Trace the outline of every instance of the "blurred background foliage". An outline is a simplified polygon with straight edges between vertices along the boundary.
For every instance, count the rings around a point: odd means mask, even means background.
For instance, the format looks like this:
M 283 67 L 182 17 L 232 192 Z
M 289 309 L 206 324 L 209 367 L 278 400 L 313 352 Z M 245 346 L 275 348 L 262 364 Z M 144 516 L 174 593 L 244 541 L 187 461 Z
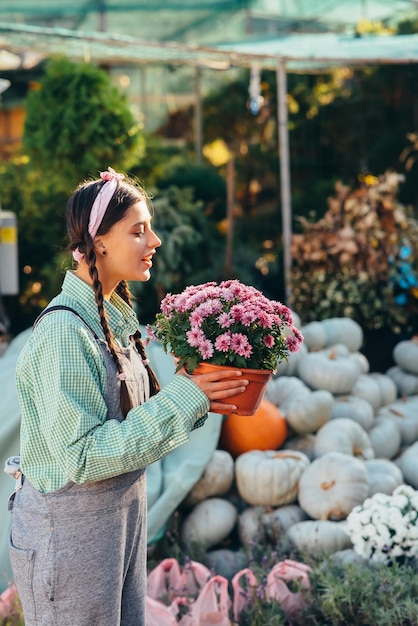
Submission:
M 153 197 L 155 228 L 165 242 L 156 258 L 152 279 L 147 285 L 134 285 L 141 322 L 151 322 L 166 291 L 178 291 L 188 284 L 224 278 L 232 275 L 261 289 L 269 297 L 284 300 L 282 257 L 280 191 L 276 110 L 276 74 L 262 71 L 260 112 L 253 116 L 248 109 L 249 71 L 242 70 L 234 83 L 222 84 L 203 99 L 204 147 L 224 144 L 234 159 L 234 233 L 232 267 L 225 271 L 226 217 L 226 165 L 217 163 L 206 150 L 202 165 L 194 164 L 193 109 L 171 115 L 159 132 L 147 136 L 134 120 L 124 95 L 113 86 L 104 70 L 62 58 L 49 61 L 39 90 L 30 92 L 26 101 L 27 118 L 21 152 L 0 164 L 2 208 L 17 213 L 19 230 L 20 297 L 5 297 L 5 305 L 12 324 L 12 335 L 26 329 L 57 290 L 70 260 L 65 253 L 65 203 L 78 181 L 94 176 L 109 164 L 138 178 Z M 288 74 L 288 90 L 293 223 L 295 235 L 306 235 L 311 225 L 325 218 L 338 180 L 354 193 L 367 187 L 367 175 L 379 180 L 392 170 L 404 175 L 403 181 L 392 190 L 392 206 L 401 205 L 414 230 L 418 214 L 417 156 L 418 152 L 418 85 L 415 65 L 369 67 L 362 69 L 340 68 L 308 75 Z M 347 285 L 353 286 L 353 268 L 346 261 L 323 273 L 307 258 L 302 258 L 300 250 L 295 253 L 294 276 L 297 288 L 293 305 L 304 321 L 347 314 Z M 371 274 L 355 274 L 359 292 L 348 313 L 366 327 L 396 334 L 409 333 L 416 321 L 416 295 L 411 284 L 405 301 L 400 300 L 389 274 L 383 280 L 378 296 L 365 299 L 361 293 L 370 293 Z M 418 262 L 415 250 L 411 258 L 411 275 L 416 275 Z M 332 306 L 325 307 L 323 294 L 328 293 Z M 396 226 L 395 240 L 400 241 L 403 231 Z M 366 235 L 372 243 L 373 233 L 366 228 Z M 394 315 L 384 315 L 389 306 Z M 385 251 L 384 236 L 379 245 Z M 346 210 L 341 201 L 340 214 Z

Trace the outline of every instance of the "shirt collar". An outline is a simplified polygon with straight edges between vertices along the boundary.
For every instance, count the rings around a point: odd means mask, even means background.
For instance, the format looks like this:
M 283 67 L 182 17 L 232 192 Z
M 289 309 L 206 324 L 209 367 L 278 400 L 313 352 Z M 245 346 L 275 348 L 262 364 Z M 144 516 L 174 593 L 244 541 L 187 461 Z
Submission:
M 65 294 L 75 301 L 82 310 L 79 311 L 81 315 L 86 317 L 86 322 L 93 324 L 102 335 L 102 331 L 99 318 L 97 313 L 97 305 L 92 287 L 81 279 L 72 271 L 68 270 L 65 275 L 62 287 L 62 293 Z M 115 338 L 125 341 L 139 329 L 139 323 L 135 312 L 118 294 L 112 293 L 110 300 L 104 299 L 104 307 L 108 318 L 109 326 Z

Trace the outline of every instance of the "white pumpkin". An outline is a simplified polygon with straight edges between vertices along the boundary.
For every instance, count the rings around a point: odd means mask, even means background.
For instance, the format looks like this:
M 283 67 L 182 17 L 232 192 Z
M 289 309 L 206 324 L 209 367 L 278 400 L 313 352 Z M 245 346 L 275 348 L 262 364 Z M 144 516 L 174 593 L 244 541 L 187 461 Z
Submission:
M 387 459 L 372 459 L 365 461 L 365 465 L 369 479 L 369 488 L 368 497 L 370 497 L 376 493 L 383 493 L 391 495 L 395 488 L 404 483 L 404 478 L 401 470 L 396 464 Z
M 365 431 L 369 431 L 374 422 L 374 410 L 370 402 L 362 398 L 355 396 L 350 395 L 346 396 L 339 396 L 335 398 L 332 412 L 331 419 L 348 418 L 358 423 Z
M 329 318 L 325 320 L 312 322 L 301 328 L 305 342 L 309 350 L 319 350 L 330 346 L 339 343 L 343 344 L 352 352 L 358 351 L 362 345 L 363 341 L 363 332 L 361 326 L 355 321 L 349 318 L 344 317 L 342 318 Z
M 359 352 L 349 353 L 349 358 L 357 363 L 362 374 L 366 374 L 369 373 L 370 369 L 370 365 L 368 360 L 366 356 L 363 354 Z
M 299 478 L 310 462 L 307 456 L 300 452 L 291 450 L 281 451 L 265 451 L 253 450 L 240 455 L 235 462 L 236 485 L 239 494 L 244 501 L 253 506 L 259 505 L 276 507 L 285 504 L 292 503 L 297 499 Z
M 402 368 L 406 372 L 418 375 L 418 336 L 416 336 L 411 339 L 399 342 L 393 349 L 393 358 L 396 364 Z
M 265 508 L 260 506 L 255 507 L 250 507 L 244 510 L 238 517 L 238 534 L 242 545 L 248 545 L 249 542 L 263 543 L 265 539 L 265 532 L 262 518 Z
M 193 487 L 185 499 L 184 503 L 188 506 L 192 506 L 204 500 L 209 497 L 223 495 L 229 491 L 234 479 L 234 461 L 231 455 L 226 451 L 216 449 L 205 468 L 202 475 Z
M 286 440 L 284 444 L 282 445 L 282 449 L 287 449 L 296 450 L 302 452 L 311 460 L 315 457 L 314 456 L 315 434 L 310 433 L 303 435 L 298 435 L 292 436 Z
M 301 319 L 297 312 L 292 309 L 291 312 L 293 323 L 297 328 L 300 328 L 302 324 Z
M 348 565 L 348 564 L 357 566 L 361 565 L 369 567 L 369 561 L 365 558 L 360 555 L 351 548 L 346 549 L 335 552 L 332 556 L 332 562 L 335 564 L 343 565 Z
M 298 377 L 278 377 L 270 381 L 267 386 L 264 398 L 271 402 L 280 409 L 293 431 L 300 434 L 314 433 L 325 423 L 329 420 L 331 415 L 334 399 L 330 392 L 323 390 L 311 391 Z
M 350 538 L 345 529 L 346 525 L 345 522 L 336 522 L 325 520 L 307 520 L 295 524 L 289 528 L 286 534 L 287 538 L 292 542 L 301 553 L 306 553 L 319 555 L 323 553 L 331 554 L 341 550 L 350 548 L 352 545 Z
M 352 395 L 366 399 L 376 411 L 381 407 L 395 401 L 397 394 L 397 389 L 395 383 L 390 377 L 383 374 L 374 373 L 372 374 L 363 374 L 359 376 L 352 389 Z
M 401 435 L 400 430 L 394 420 L 384 416 L 375 418 L 372 428 L 367 432 L 376 458 L 380 458 L 391 459 L 396 456 L 401 446 Z
M 377 417 L 385 416 L 393 420 L 396 424 L 400 432 L 401 438 L 401 445 L 409 445 L 418 440 L 418 396 L 408 396 L 382 408 L 377 412 Z
M 340 318 L 330 318 L 323 320 L 322 324 L 325 328 L 327 339 L 327 346 L 330 346 L 339 343 L 346 345 L 351 352 L 359 351 L 363 343 L 363 332 L 361 327 L 356 321 L 346 317 L 342 317 Z
M 304 343 L 310 351 L 320 350 L 326 347 L 327 343 L 327 334 L 324 326 L 321 322 L 313 321 L 306 325 L 301 327 L 301 331 L 303 335 L 304 339 Z
M 288 504 L 275 509 L 273 511 L 263 512 L 262 519 L 267 538 L 274 544 L 277 544 L 283 537 L 289 528 L 295 524 L 308 519 L 306 514 L 297 504 Z
M 391 377 L 388 376 L 388 375 L 376 372 L 372 372 L 370 375 L 371 378 L 376 381 L 380 389 L 381 397 L 381 406 L 385 406 L 395 401 L 397 397 L 397 388 L 396 384 Z
M 392 378 L 396 385 L 398 391 L 398 395 L 403 396 L 410 396 L 418 393 L 418 375 L 413 374 L 407 372 L 398 366 L 393 366 L 386 372 L 388 376 Z
M 278 376 L 292 376 L 296 375 L 298 362 L 302 357 L 308 353 L 308 349 L 303 342 L 298 352 L 290 353 L 287 360 L 283 360 L 277 364 L 275 377 Z
M 299 490 L 298 499 L 300 507 L 312 518 L 316 519 L 337 521 L 345 519 L 354 506 L 361 504 L 366 498 L 369 490 L 368 475 L 364 462 L 349 455 L 338 452 L 329 452 L 312 462 L 304 472 L 299 482 Z
M 314 451 L 315 457 L 319 457 L 327 453 L 335 451 L 364 459 L 374 458 L 374 452 L 368 435 L 364 429 L 356 422 L 348 418 L 341 418 L 332 420 L 320 428 L 315 438 Z
M 198 503 L 194 509 L 190 512 L 181 525 L 180 534 L 181 541 L 184 546 L 190 547 L 194 544 L 205 550 L 223 541 L 232 531 L 237 521 L 237 509 L 228 501 L 221 498 L 208 498 L 202 502 Z
M 311 389 L 320 390 L 326 390 L 333 394 L 347 394 L 351 393 L 355 383 L 360 375 L 361 371 L 359 363 L 345 355 L 340 355 L 335 349 L 331 348 L 324 351 L 309 353 L 298 362 L 298 375 Z
M 207 563 L 206 563 L 209 568 L 214 570 L 219 575 L 231 580 L 237 572 L 245 568 L 248 564 L 248 557 L 244 549 L 232 550 L 221 548 L 219 549 L 211 550 L 206 553 Z
M 417 441 L 403 451 L 399 457 L 395 461 L 396 465 L 399 467 L 404 477 L 405 482 L 417 490 L 418 488 L 418 441 Z

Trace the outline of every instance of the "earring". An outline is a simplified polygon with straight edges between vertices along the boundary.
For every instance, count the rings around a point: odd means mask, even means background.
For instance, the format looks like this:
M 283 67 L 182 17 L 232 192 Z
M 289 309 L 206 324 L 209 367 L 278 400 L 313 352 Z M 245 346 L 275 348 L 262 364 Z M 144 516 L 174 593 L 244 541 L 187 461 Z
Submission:
M 107 253 L 106 250 L 103 250 L 102 254 L 104 257 Z

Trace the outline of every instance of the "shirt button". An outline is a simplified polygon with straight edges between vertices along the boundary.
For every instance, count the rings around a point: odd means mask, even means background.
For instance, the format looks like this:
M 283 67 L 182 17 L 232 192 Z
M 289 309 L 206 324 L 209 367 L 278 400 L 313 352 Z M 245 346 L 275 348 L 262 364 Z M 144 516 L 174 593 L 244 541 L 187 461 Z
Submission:
M 196 413 L 197 418 L 201 418 L 203 417 L 203 413 L 199 411 L 198 413 L 197 411 L 197 415 Z
M 170 446 L 174 446 L 175 443 L 174 440 L 170 440 L 169 443 Z

